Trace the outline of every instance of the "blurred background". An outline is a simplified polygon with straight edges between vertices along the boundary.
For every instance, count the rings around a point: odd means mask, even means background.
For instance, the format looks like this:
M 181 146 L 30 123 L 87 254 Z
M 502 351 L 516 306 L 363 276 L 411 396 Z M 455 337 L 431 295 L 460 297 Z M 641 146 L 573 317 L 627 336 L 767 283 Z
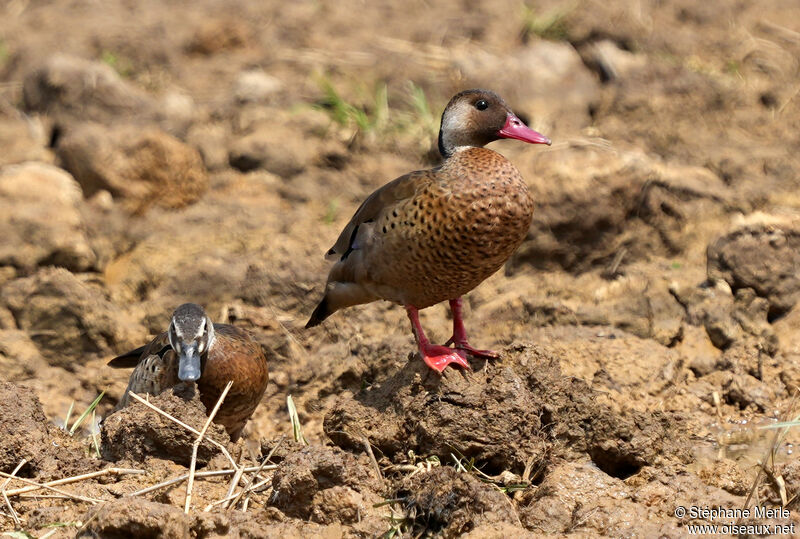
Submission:
M 561 360 L 562 370 L 608 393 L 617 406 L 643 411 L 664 410 L 685 414 L 691 435 L 714 446 L 745 421 L 776 419 L 786 411 L 792 390 L 800 383 L 800 223 L 800 4 L 794 0 L 636 0 L 364 1 L 4 0 L 0 5 L 0 379 L 26 384 L 41 398 L 46 416 L 57 423 L 73 401 L 84 407 L 106 389 L 99 411 L 107 413 L 124 390 L 128 374 L 104 367 L 109 357 L 140 345 L 167 327 L 172 309 L 187 300 L 205 305 L 213 320 L 249 327 L 270 353 L 272 381 L 264 402 L 245 433 L 253 440 L 289 431 L 285 395 L 293 394 L 309 440 L 322 441 L 322 418 L 338 394 L 381 382 L 415 351 L 403 309 L 382 303 L 345 310 L 311 332 L 301 329 L 322 291 L 328 267 L 322 256 L 366 194 L 401 174 L 437 163 L 436 138 L 442 108 L 455 92 L 476 86 L 496 90 L 529 125 L 554 140 L 548 149 L 505 141 L 492 144 L 521 170 L 538 205 L 528 238 L 507 266 L 468 297 L 467 323 L 474 345 L 491 349 L 522 342 L 538 342 Z M 439 342 L 449 337 L 449 320 L 439 307 L 423 312 L 423 324 Z

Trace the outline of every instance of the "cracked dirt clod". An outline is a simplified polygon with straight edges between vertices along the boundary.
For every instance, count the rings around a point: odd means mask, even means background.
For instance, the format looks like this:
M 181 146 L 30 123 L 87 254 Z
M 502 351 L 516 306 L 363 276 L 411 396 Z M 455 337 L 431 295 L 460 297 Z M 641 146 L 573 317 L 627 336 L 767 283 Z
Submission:
M 272 482 L 273 490 L 272 503 L 288 515 L 323 523 L 341 522 L 354 523 L 360 519 L 360 514 L 368 512 L 371 505 L 382 500 L 377 494 L 382 490 L 380 481 L 373 470 L 365 461 L 364 457 L 359 458 L 338 448 L 307 446 L 286 456 L 275 471 Z
M 769 317 L 773 318 L 785 314 L 800 298 L 800 222 L 773 222 L 766 216 L 762 216 L 759 222 L 749 223 L 718 239 L 708 247 L 708 278 L 721 278 L 728 282 L 734 292 L 744 288 L 752 288 L 758 296 L 765 298 L 769 301 Z

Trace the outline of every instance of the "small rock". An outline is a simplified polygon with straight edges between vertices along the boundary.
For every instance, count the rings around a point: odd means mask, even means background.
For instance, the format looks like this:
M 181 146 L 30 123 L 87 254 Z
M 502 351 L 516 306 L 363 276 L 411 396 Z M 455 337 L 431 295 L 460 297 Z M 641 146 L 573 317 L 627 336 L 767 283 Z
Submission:
M 718 362 L 713 356 L 704 354 L 693 357 L 690 361 L 688 367 L 698 378 L 705 376 L 716 370 Z
M 62 266 L 74 271 L 84 271 L 91 268 L 96 262 L 96 257 L 85 234 L 85 227 L 81 217 L 82 195 L 80 186 L 68 173 L 52 165 L 32 162 L 0 168 L 0 228 L 4 232 L 0 244 L 0 265 L 10 265 L 28 270 L 42 264 Z
M 724 490 L 732 494 L 739 496 L 746 496 L 752 484 L 752 478 L 745 472 L 737 461 L 725 458 L 727 459 L 716 460 L 711 462 L 706 466 L 698 471 L 698 476 L 704 483 Z
M 86 123 L 68 128 L 56 146 L 56 153 L 66 169 L 70 171 L 81 185 L 87 197 L 102 189 L 108 190 L 114 197 L 120 198 L 127 210 L 136 213 L 145 212 L 151 205 L 166 208 L 179 208 L 197 201 L 208 188 L 208 177 L 199 154 L 195 149 L 157 128 L 141 128 L 129 125 L 106 127 L 96 123 Z
M 245 46 L 251 39 L 251 31 L 245 23 L 236 19 L 224 19 L 212 18 L 204 21 L 186 46 L 189 52 L 205 55 L 212 55 L 227 50 L 231 50 Z
M 261 168 L 284 178 L 289 178 L 302 172 L 308 165 L 311 159 L 306 141 L 301 134 L 294 136 L 266 125 L 261 125 L 253 132 L 233 142 L 229 151 L 229 162 L 231 166 L 241 171 L 246 172 Z
M 699 286 L 681 287 L 673 287 L 672 292 L 686 310 L 688 324 L 703 326 L 709 338 L 715 347 L 721 350 L 726 349 L 742 338 L 742 327 L 733 319 L 734 305 L 734 299 L 729 286 L 723 281 L 718 280 L 713 282 L 703 282 Z
M 83 121 L 88 120 L 110 124 L 119 122 L 121 118 L 135 118 L 140 119 L 153 113 L 153 103 L 145 93 L 121 78 L 114 69 L 103 63 L 61 54 L 55 54 L 26 76 L 23 85 L 23 102 L 26 111 L 45 113 L 60 123 L 75 120 Z
M 206 168 L 211 171 L 220 170 L 229 166 L 228 149 L 230 137 L 230 127 L 221 122 L 219 123 L 198 123 L 189 128 L 186 137 L 186 142 L 197 149 L 200 153 Z
M 169 91 L 160 100 L 157 105 L 156 117 L 162 128 L 172 134 L 184 134 L 197 118 L 198 114 L 197 108 L 192 98 L 188 95 L 184 93 L 175 91 Z
M 768 319 L 769 313 L 769 302 L 764 298 L 758 297 L 752 288 L 741 288 L 735 291 L 735 299 L 733 317 L 745 333 L 757 338 L 759 347 L 766 353 L 773 357 L 778 350 L 778 338 Z
M 744 409 L 751 405 L 755 406 L 759 412 L 763 413 L 771 408 L 776 398 L 775 392 L 771 386 L 762 382 L 756 378 L 746 374 L 741 375 L 734 375 L 722 387 L 726 402 L 739 406 L 739 408 Z
M 261 70 L 250 70 L 241 72 L 235 81 L 233 93 L 236 99 L 241 103 L 250 103 L 265 102 L 273 95 L 283 88 L 283 84 L 281 80 Z

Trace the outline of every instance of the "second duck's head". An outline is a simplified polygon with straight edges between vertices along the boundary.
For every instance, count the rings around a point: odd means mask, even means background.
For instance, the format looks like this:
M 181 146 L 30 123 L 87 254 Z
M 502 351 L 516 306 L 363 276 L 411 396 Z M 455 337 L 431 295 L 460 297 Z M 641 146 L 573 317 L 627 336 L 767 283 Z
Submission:
M 473 89 L 460 92 L 452 98 L 443 112 L 439 135 L 439 150 L 443 157 L 449 158 L 458 147 L 481 147 L 500 138 L 511 138 L 534 144 L 551 144 L 550 139 L 528 127 L 514 114 L 500 96 L 489 90 Z
M 196 381 L 201 377 L 203 361 L 202 360 L 214 344 L 215 334 L 213 324 L 201 306 L 191 303 L 186 303 L 177 308 L 172 317 L 168 332 L 169 342 L 178 357 L 178 378 L 182 381 Z

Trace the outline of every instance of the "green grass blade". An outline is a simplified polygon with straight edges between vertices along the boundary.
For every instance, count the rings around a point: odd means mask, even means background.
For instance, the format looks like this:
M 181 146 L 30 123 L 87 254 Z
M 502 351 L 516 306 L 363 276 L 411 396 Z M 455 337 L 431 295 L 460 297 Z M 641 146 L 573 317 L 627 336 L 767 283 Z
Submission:
M 82 414 L 78 418 L 70 429 L 69 432 L 70 436 L 72 436 L 80 426 L 89 414 L 91 414 L 95 409 L 104 395 L 106 391 L 102 391 Z
M 71 417 L 74 407 L 75 403 L 74 399 L 71 403 L 64 420 L 63 428 L 65 431 L 68 429 L 69 421 Z

